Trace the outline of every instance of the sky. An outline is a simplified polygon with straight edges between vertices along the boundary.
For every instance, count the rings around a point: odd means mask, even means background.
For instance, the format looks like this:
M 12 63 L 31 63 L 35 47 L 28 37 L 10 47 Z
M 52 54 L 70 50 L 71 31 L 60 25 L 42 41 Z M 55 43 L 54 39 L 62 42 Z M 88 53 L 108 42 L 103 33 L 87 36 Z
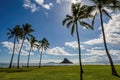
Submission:
M 70 33 L 71 30 L 66 28 L 65 26 L 62 26 L 62 22 L 65 17 L 67 14 L 71 15 L 71 5 L 72 3 L 81 2 L 84 4 L 91 4 L 91 3 L 85 0 L 34 0 L 0 0 L 0 63 L 9 63 L 11 58 L 12 51 L 13 45 L 13 38 L 12 38 L 8 40 L 7 37 L 8 28 L 12 29 L 15 25 L 19 25 L 21 26 L 26 23 L 27 23 L 31 24 L 33 29 L 36 31 L 31 34 L 33 35 L 39 40 L 41 40 L 45 36 L 48 40 L 50 44 L 50 48 L 45 52 L 43 52 L 42 64 L 43 63 L 54 62 L 58 63 L 62 61 L 65 58 L 67 58 L 74 63 L 78 63 L 79 61 L 78 55 L 77 38 L 75 33 L 72 37 Z M 86 29 L 79 25 L 79 32 L 81 44 L 82 58 L 82 62 L 108 63 L 108 59 L 105 52 L 102 38 L 100 22 L 99 15 L 98 15 L 95 20 L 95 25 L 94 30 Z M 120 63 L 120 12 L 118 11 L 116 12 L 106 9 L 112 16 L 112 19 L 107 18 L 109 17 L 103 16 L 104 20 L 105 31 L 107 42 L 108 48 L 114 62 L 115 63 Z M 26 63 L 27 61 L 30 45 L 27 40 L 25 40 L 20 59 L 20 63 Z M 40 53 L 35 47 L 31 53 L 30 62 L 31 63 L 38 63 L 39 61 L 39 57 Z M 13 62 L 16 63 L 21 40 L 20 39 L 20 44 L 16 43 L 16 46 L 14 60 Z M 91 22 L 91 19 L 89 19 L 88 22 Z

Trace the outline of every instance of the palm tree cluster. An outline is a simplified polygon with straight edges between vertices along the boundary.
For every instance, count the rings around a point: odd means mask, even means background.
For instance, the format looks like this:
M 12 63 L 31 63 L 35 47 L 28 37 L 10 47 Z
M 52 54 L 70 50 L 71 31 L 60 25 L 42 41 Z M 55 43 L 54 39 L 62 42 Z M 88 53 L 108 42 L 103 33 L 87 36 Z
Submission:
M 112 18 L 108 12 L 104 9 L 106 7 L 112 9 L 119 9 L 120 7 L 120 1 L 118 0 L 89 0 L 95 5 L 90 6 L 86 5 L 81 5 L 81 3 L 73 3 L 71 7 L 71 9 L 72 15 L 66 15 L 65 19 L 63 21 L 63 27 L 66 23 L 66 26 L 69 30 L 70 26 L 72 27 L 71 30 L 71 34 L 73 37 L 73 33 L 76 31 L 77 38 L 78 44 L 79 61 L 80 67 L 80 80 L 81 80 L 84 78 L 82 77 L 83 71 L 81 59 L 81 55 L 80 40 L 78 30 L 78 25 L 80 25 L 88 29 L 88 28 L 93 29 L 94 29 L 94 22 L 96 21 L 94 21 L 97 14 L 99 11 L 100 17 L 100 19 L 102 31 L 104 44 L 105 50 L 109 60 L 111 67 L 112 74 L 116 76 L 120 76 L 117 73 L 116 69 L 115 68 L 111 57 L 107 47 L 106 39 L 104 30 L 103 19 L 103 14 L 104 14 L 112 19 Z M 85 22 L 84 20 L 88 18 L 92 18 L 93 19 L 91 25 Z M 95 15 L 92 14 L 93 10 L 95 13 Z
M 22 40 L 18 54 L 17 67 L 18 68 L 20 68 L 19 63 L 20 65 L 20 56 L 23 46 L 25 40 L 27 39 L 30 44 L 30 48 L 28 56 L 27 67 L 29 67 L 30 54 L 34 46 L 35 47 L 39 49 L 37 50 L 42 49 L 41 53 L 44 51 L 42 50 L 44 50 L 48 49 L 50 44 L 49 43 L 47 39 L 45 38 L 41 39 L 43 40 L 38 41 L 31 33 L 35 31 L 36 30 L 32 29 L 32 26 L 30 24 L 26 23 L 25 25 L 24 23 L 22 27 L 19 26 L 21 25 L 17 25 L 12 29 L 8 28 L 8 34 L 7 32 L 8 38 L 8 39 L 13 38 L 14 38 L 14 41 L 13 50 L 10 62 L 9 67 L 10 68 L 12 68 L 13 60 L 15 52 L 16 42 L 20 43 L 19 42 L 19 40 Z M 38 64 L 42 64 L 41 63 L 42 54 L 41 54 L 40 59 L 40 63 Z M 37 43 L 37 47 L 36 45 Z

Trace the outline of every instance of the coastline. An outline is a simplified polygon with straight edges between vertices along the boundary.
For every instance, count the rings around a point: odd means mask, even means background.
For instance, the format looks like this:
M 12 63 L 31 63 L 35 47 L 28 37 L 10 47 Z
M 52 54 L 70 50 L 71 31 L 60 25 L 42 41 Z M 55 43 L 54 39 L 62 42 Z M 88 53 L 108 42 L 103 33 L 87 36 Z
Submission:
M 69 66 L 80 65 L 76 63 L 77 64 L 73 63 L 75 64 L 65 64 L 61 63 L 63 64 L 59 63 L 42 63 L 42 66 Z M 109 65 L 111 64 L 98 63 L 83 63 L 83 65 Z M 9 63 L 0 63 L 0 68 L 8 68 L 9 67 Z M 30 66 L 39 66 L 39 64 L 37 63 L 30 63 Z M 26 63 L 22 63 L 21 62 L 20 67 L 26 67 Z M 13 67 L 16 67 L 17 65 L 17 63 L 15 63 L 14 62 Z M 113 64 L 116 65 L 120 65 L 119 63 L 115 63 L 117 64 Z

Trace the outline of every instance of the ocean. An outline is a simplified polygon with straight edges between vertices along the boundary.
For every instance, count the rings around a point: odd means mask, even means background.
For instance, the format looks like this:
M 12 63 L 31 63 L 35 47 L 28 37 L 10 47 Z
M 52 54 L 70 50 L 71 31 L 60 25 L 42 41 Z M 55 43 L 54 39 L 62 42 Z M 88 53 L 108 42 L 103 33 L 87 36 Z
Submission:
M 79 65 L 77 64 L 65 64 L 53 63 L 42 63 L 41 66 L 61 66 L 65 65 L 63 66 L 74 65 Z M 8 68 L 9 67 L 9 63 L 0 63 L 0 68 Z M 30 66 L 39 66 L 39 64 L 37 63 L 30 63 L 29 67 Z M 26 63 L 22 63 L 21 62 L 20 67 L 28 65 Z M 17 65 L 17 63 L 15 63 L 11 66 L 16 67 Z
M 55 63 L 51 62 L 53 63 L 49 62 L 51 63 L 42 63 L 41 66 L 63 66 L 76 65 L 80 65 L 78 63 L 74 64 L 76 63 L 72 64 L 65 64 Z M 100 63 L 90 62 L 84 62 L 81 64 L 86 65 L 109 65 L 109 63 L 102 63 L 98 62 Z M 9 67 L 9 63 L 0 63 L 0 68 L 8 68 Z M 39 63 L 30 63 L 29 67 L 30 66 L 39 66 Z M 20 63 L 20 67 L 28 65 L 25 63 Z M 13 67 L 16 67 L 17 65 L 17 63 L 13 63 Z M 116 63 L 116 65 L 120 65 L 119 63 Z

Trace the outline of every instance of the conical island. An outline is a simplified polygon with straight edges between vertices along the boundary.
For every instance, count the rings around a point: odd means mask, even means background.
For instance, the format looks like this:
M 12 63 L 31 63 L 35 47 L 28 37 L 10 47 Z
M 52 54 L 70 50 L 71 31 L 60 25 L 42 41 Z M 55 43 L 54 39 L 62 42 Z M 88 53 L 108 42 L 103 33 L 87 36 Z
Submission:
M 63 58 L 65 59 L 61 62 L 59 63 L 70 64 L 74 64 L 66 58 Z

